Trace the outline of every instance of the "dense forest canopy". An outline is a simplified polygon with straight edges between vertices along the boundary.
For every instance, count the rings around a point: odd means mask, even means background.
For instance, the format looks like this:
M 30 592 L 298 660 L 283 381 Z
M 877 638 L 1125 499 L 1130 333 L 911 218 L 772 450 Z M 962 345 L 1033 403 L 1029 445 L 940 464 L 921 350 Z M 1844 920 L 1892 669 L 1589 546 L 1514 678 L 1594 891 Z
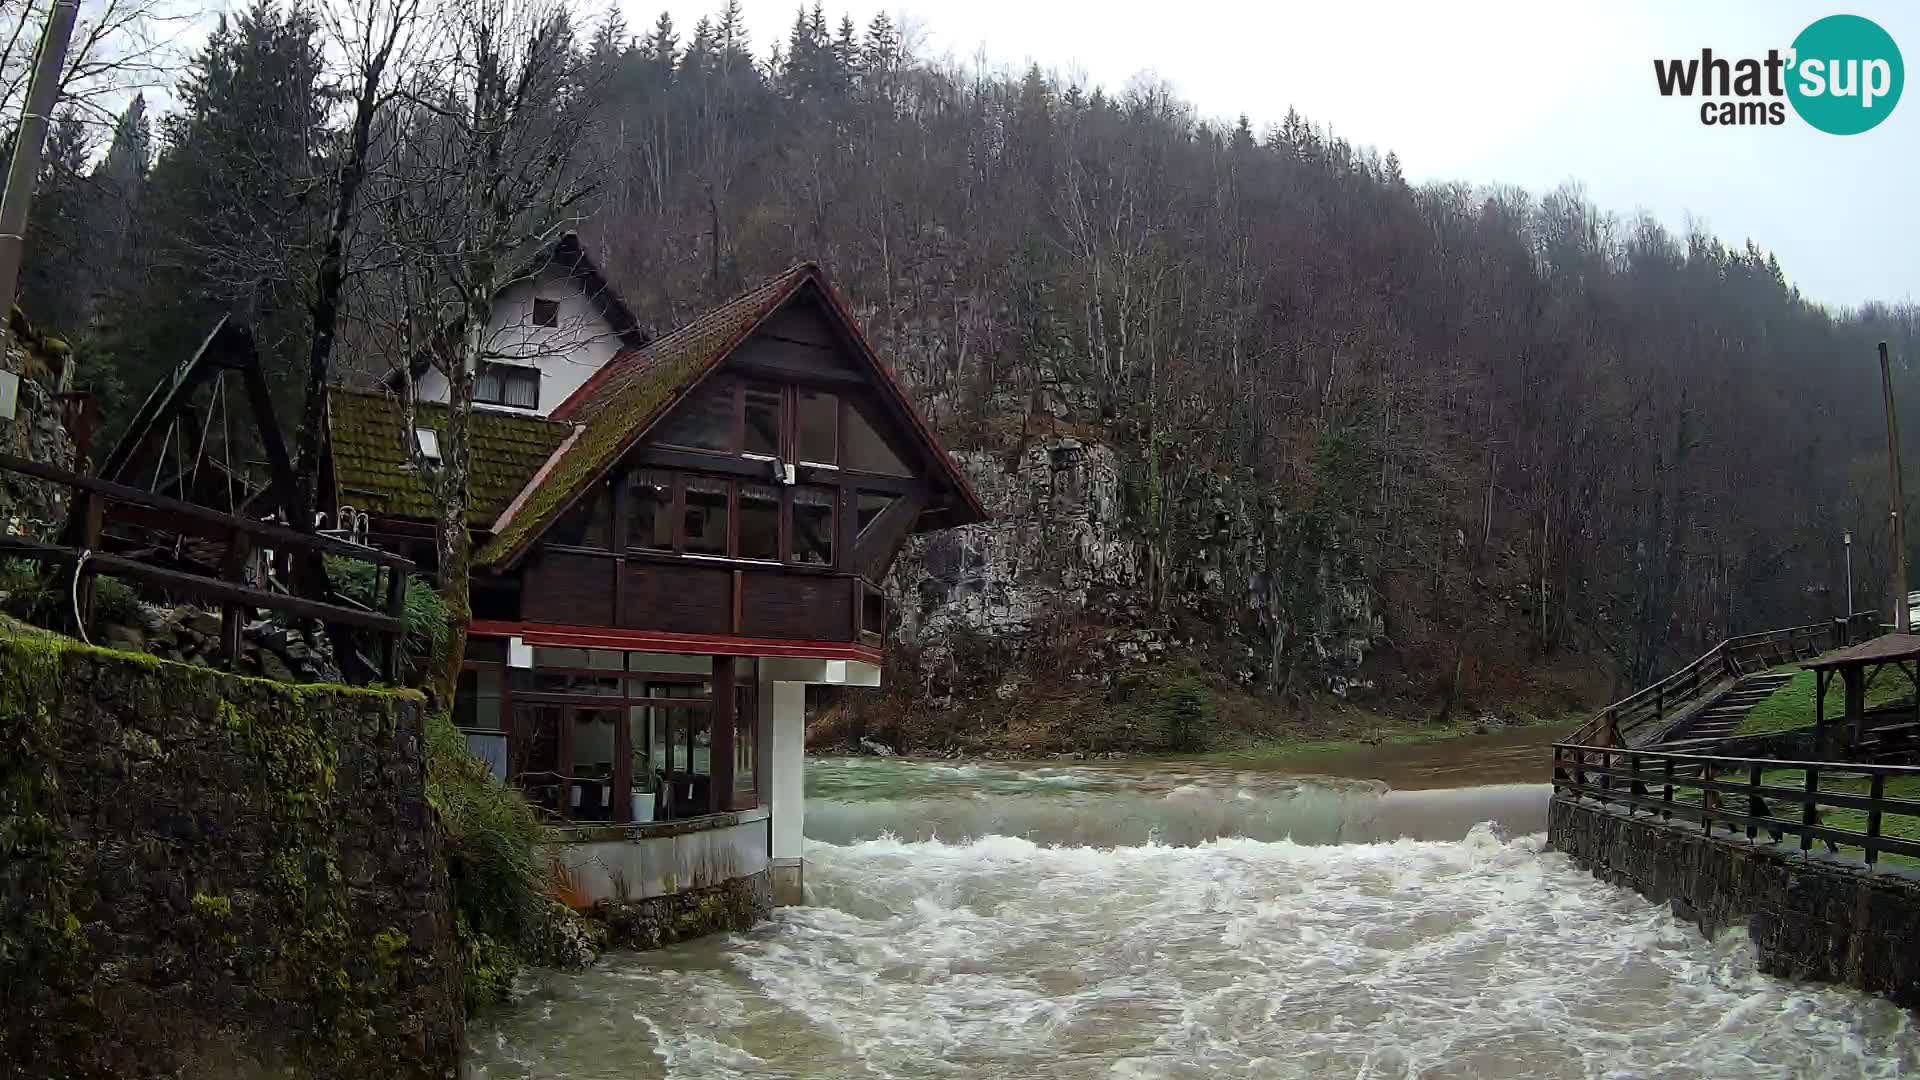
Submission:
M 963 71 L 916 54 L 884 13 L 865 26 L 803 8 L 784 41 L 748 42 L 737 2 L 692 26 L 626 27 L 616 12 L 567 24 L 576 91 L 596 102 L 588 149 L 593 192 L 577 226 L 626 299 L 656 333 L 762 276 L 805 258 L 825 266 L 951 447 L 1013 454 L 1037 431 L 1073 431 L 1122 455 L 1127 526 L 1139 539 L 1147 603 L 1231 667 L 1251 652 L 1261 685 L 1284 688 L 1314 662 L 1309 645 L 1328 590 L 1351 583 L 1372 593 L 1409 678 L 1446 686 L 1475 655 L 1594 654 L 1635 680 L 1729 633 L 1806 621 L 1843 611 L 1841 530 L 1852 529 L 1857 606 L 1885 608 L 1887 477 L 1876 343 L 1890 342 L 1904 409 L 1920 418 L 1912 374 L 1920 328 L 1912 305 L 1833 312 L 1802 297 L 1764 249 L 1599 210 L 1571 186 L 1541 196 L 1507 187 L 1408 183 L 1395 156 L 1349 144 L 1294 113 L 1269 131 L 1201 117 L 1168 86 L 1145 78 L 1117 91 L 1026 72 Z M 178 109 L 154 120 L 136 98 L 101 148 L 77 115 L 57 123 L 43 173 L 21 302 L 31 319 L 71 338 L 112 424 L 227 311 L 249 320 L 286 386 L 304 370 L 313 238 L 322 230 L 345 118 L 320 38 L 326 13 L 261 0 L 223 21 L 178 81 Z M 382 320 L 378 290 L 349 288 L 343 341 L 367 341 Z M 338 359 L 341 378 L 365 379 L 356 348 Z

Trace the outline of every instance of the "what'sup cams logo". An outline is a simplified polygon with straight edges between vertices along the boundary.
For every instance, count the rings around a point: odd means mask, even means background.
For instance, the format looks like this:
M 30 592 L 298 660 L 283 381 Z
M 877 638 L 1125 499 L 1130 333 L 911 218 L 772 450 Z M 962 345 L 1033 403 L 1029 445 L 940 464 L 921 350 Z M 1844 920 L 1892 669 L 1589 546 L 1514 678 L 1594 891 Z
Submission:
M 1846 136 L 1868 131 L 1883 122 L 1898 103 L 1905 82 L 1901 53 L 1890 35 L 1873 21 L 1856 15 L 1832 15 L 1808 25 L 1785 51 L 1770 48 L 1764 58 L 1727 59 L 1703 48 L 1698 58 L 1657 59 L 1653 62 L 1658 90 L 1665 97 L 1700 97 L 1699 122 L 1709 126 L 1784 125 L 1788 104 L 1803 121 L 1824 132 Z

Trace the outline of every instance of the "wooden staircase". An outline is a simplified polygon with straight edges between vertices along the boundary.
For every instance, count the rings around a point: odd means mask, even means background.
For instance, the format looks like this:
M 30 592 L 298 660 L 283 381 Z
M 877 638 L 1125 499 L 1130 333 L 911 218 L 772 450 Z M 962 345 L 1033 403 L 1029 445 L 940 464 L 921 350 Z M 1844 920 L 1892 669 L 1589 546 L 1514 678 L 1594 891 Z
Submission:
M 1794 672 L 1766 671 L 1745 676 L 1710 699 L 1689 717 L 1675 725 L 1661 736 L 1661 743 L 1716 741 L 1732 736 L 1750 711 L 1757 705 L 1793 679 Z
M 1771 670 L 1886 631 L 1871 612 L 1859 612 L 1849 618 L 1727 638 L 1683 668 L 1604 709 L 1565 739 L 1568 745 L 1628 747 L 1678 742 L 1712 742 L 1729 736 L 1750 709 L 1792 675 Z

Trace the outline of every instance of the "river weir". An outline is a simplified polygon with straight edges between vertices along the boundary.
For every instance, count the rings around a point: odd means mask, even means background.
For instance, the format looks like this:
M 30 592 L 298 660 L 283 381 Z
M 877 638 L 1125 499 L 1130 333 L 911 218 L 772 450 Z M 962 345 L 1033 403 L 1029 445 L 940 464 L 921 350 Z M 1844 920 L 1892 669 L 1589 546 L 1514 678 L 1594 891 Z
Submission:
M 743 1077 L 1889 1077 L 1920 1074 L 1920 1040 L 1906 1011 L 1853 990 L 1798 984 L 1758 974 L 1752 947 L 1739 932 L 1710 941 L 1633 892 L 1599 883 L 1542 844 L 1549 788 L 1532 784 L 1401 791 L 1373 782 L 1172 764 L 961 765 L 866 759 L 808 764 L 808 906 L 783 908 L 757 929 L 647 953 L 613 953 L 588 972 L 528 976 L 517 1001 L 473 1025 L 471 1075 L 484 1078 Z

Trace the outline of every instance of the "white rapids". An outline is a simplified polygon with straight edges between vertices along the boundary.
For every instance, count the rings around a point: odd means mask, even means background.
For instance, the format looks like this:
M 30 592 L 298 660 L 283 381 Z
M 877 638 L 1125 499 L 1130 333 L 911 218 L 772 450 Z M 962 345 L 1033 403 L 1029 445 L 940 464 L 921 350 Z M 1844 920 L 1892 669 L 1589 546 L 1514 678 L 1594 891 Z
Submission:
M 472 1033 L 475 1078 L 800 1077 L 1184 1078 L 1189 1077 L 1507 1078 L 1888 1077 L 1920 1074 L 1920 1040 L 1906 1011 L 1856 992 L 1763 977 L 1742 933 L 1711 942 L 1632 892 L 1601 884 L 1529 835 L 1510 839 L 1482 824 L 1453 839 L 1316 844 L 1228 835 L 1181 846 L 1144 843 L 1086 847 L 999 835 L 952 842 L 882 837 L 808 846 L 809 907 L 785 909 L 755 931 L 644 954 L 613 954 L 589 972 L 530 977 L 517 1003 L 477 1024 Z

